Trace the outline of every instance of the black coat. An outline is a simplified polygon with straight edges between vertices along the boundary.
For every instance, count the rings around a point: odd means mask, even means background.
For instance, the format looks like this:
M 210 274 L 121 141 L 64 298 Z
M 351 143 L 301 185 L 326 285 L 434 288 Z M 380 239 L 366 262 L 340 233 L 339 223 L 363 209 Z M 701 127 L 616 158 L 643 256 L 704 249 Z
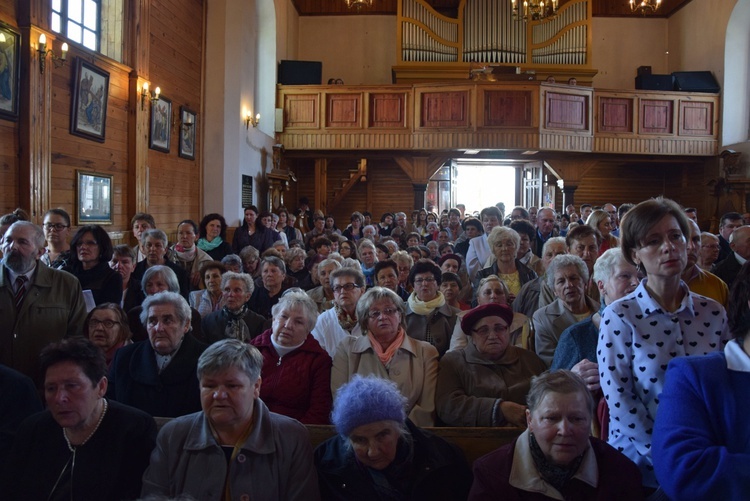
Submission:
M 201 329 L 204 340 L 210 344 L 221 340 L 225 338 L 225 332 L 228 321 L 228 315 L 222 310 L 208 314 L 201 320 Z M 247 324 L 251 339 L 255 338 L 271 326 L 271 321 L 248 308 L 243 320 Z
M 413 439 L 414 451 L 412 466 L 413 475 L 411 485 L 411 492 L 405 497 L 413 501 L 458 501 L 466 499 L 472 482 L 472 475 L 468 465 L 461 451 L 441 438 L 419 428 L 407 420 L 406 425 Z M 377 501 L 379 498 L 367 469 L 359 464 L 355 459 L 353 449 L 346 444 L 347 439 L 338 434 L 319 445 L 315 451 L 315 463 L 317 468 L 321 499 L 328 500 L 340 500 Z
M 207 346 L 186 334 L 180 348 L 165 369 L 159 374 L 154 351 L 149 341 L 144 341 L 129 345 L 118 350 L 110 368 L 109 385 L 107 396 L 122 403 L 141 409 L 153 416 L 164 417 L 176 417 L 196 412 L 201 410 L 199 384 L 196 373 L 198 359 Z
M 102 261 L 93 268 L 85 271 L 80 263 L 64 268 L 64 269 L 78 278 L 81 285 L 82 290 L 91 290 L 94 301 L 96 305 L 100 305 L 104 303 L 114 303 L 119 305 L 122 298 L 122 277 L 118 272 L 109 267 L 107 261 Z
M 148 263 L 144 260 L 137 264 L 130 278 L 127 291 L 125 304 L 123 306 L 124 311 L 129 311 L 133 308 L 142 304 L 145 298 L 145 294 L 143 293 L 141 281 L 148 267 Z M 190 284 L 190 278 L 188 273 L 183 267 L 168 260 L 163 265 L 174 271 L 176 275 L 180 289 L 180 294 L 189 302 Z

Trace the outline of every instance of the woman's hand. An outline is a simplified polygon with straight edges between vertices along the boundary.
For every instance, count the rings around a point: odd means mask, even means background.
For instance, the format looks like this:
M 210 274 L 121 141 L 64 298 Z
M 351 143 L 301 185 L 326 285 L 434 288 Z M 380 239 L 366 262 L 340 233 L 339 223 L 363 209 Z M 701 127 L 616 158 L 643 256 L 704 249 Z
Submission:
M 201 275 L 199 271 L 196 271 L 191 274 L 191 283 L 193 287 L 197 287 L 200 285 L 201 281 Z
M 526 416 L 526 406 L 507 401 L 502 401 L 500 404 L 500 409 L 507 422 L 512 425 L 523 428 L 527 427 Z
M 583 379 L 589 391 L 594 392 L 600 389 L 600 377 L 598 369 L 598 364 L 587 359 L 584 359 L 572 367 L 571 371 Z

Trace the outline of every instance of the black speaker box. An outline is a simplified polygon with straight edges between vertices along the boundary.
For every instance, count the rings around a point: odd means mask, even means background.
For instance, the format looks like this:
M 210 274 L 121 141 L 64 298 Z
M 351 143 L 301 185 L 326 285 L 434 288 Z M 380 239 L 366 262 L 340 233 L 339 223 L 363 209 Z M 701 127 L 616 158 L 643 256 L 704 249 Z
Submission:
M 286 85 L 320 85 L 322 78 L 322 62 L 308 61 L 281 60 L 278 67 L 278 83 Z
M 644 74 L 642 75 L 638 75 L 635 79 L 635 88 L 641 90 L 653 90 L 672 91 L 674 88 L 673 75 Z
M 690 71 L 688 72 L 673 72 L 672 75 L 675 80 L 675 90 L 689 92 L 720 93 L 720 86 L 710 71 Z

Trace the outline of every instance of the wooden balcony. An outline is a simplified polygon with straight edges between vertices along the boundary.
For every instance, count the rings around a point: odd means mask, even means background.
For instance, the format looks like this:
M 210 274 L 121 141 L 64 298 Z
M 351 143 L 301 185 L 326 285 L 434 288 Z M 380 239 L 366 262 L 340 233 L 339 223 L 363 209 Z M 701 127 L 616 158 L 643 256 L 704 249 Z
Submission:
M 491 82 L 460 81 L 444 83 L 402 84 L 379 86 L 347 86 L 335 85 L 277 86 L 277 106 L 283 110 L 283 130 L 276 136 L 288 151 L 343 151 L 394 150 L 421 152 L 472 149 L 553 151 L 681 156 L 712 156 L 718 153 L 718 131 L 719 95 L 702 93 L 594 89 L 589 87 L 528 81 Z

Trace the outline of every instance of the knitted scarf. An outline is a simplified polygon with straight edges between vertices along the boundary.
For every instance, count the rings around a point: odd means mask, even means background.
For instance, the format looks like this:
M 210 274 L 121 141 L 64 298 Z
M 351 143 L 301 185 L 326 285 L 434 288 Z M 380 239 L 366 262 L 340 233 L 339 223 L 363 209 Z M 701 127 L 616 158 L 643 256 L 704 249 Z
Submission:
M 197 243 L 198 248 L 206 252 L 210 252 L 220 246 L 223 242 L 222 237 L 216 237 L 210 242 L 204 238 L 200 238 Z
M 529 433 L 530 452 L 536 467 L 543 479 L 549 483 L 562 494 L 566 483 L 573 477 L 578 470 L 583 459 L 583 454 L 575 459 L 567 466 L 559 466 L 549 461 L 544 454 L 536 440 L 533 433 Z
M 223 307 L 222 312 L 228 319 L 225 331 L 225 337 L 232 339 L 237 339 L 241 341 L 249 341 L 250 337 L 249 329 L 247 325 L 244 321 L 244 317 L 247 311 L 247 305 L 243 304 L 239 310 L 235 311 L 230 310 L 227 306 Z
M 429 315 L 433 310 L 441 308 L 445 303 L 445 299 L 442 293 L 438 291 L 436 298 L 428 302 L 424 302 L 418 299 L 415 292 L 412 292 L 408 299 L 408 303 L 411 311 L 420 315 Z

